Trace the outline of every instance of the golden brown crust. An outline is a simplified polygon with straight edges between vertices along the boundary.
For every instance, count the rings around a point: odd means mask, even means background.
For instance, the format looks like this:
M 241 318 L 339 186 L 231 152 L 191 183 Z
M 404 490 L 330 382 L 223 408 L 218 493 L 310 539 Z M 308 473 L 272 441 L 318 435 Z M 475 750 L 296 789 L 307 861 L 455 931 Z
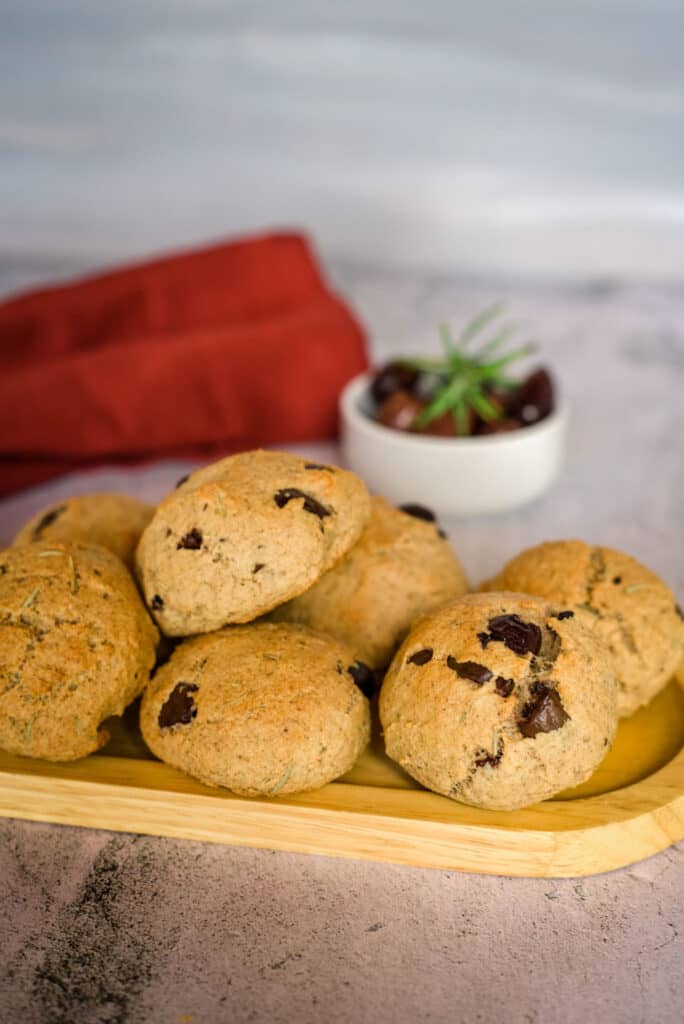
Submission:
M 275 609 L 271 616 L 274 621 L 299 622 L 338 638 L 352 646 L 362 660 L 376 668 L 385 666 L 414 621 L 467 591 L 468 584 L 459 561 L 436 523 L 423 520 L 398 509 L 381 497 L 372 497 L 370 522 L 357 543 L 339 562 L 302 595 Z
M 346 646 L 300 626 L 263 623 L 229 628 L 182 642 L 169 661 L 156 675 L 142 699 L 140 722 L 144 739 L 156 756 L 208 784 L 228 787 L 235 792 L 251 796 L 284 794 L 319 788 L 350 769 L 368 742 L 370 730 L 369 704 L 347 671 L 355 656 Z
M 154 518 L 143 534 L 135 560 L 146 600 L 162 630 L 168 635 L 179 636 L 212 631 L 225 624 L 249 622 L 306 589 L 341 558 L 357 540 L 371 514 L 366 486 L 353 474 L 335 467 L 322 467 L 296 456 L 278 452 L 256 451 L 233 456 L 195 472 L 159 505 Z
M 630 556 L 613 549 L 574 540 L 545 543 L 524 551 L 511 560 L 494 579 L 482 585 L 482 591 L 515 590 L 539 596 L 568 608 L 583 617 L 608 648 L 615 662 L 619 688 L 618 697 L 619 714 L 624 717 L 650 701 L 670 679 L 684 656 L 684 624 L 671 591 L 657 575 Z
M 154 663 L 158 634 L 143 605 L 132 578 L 118 558 L 101 546 L 39 542 L 8 549 L 0 554 L 0 747 L 13 753 L 59 761 L 79 758 L 99 748 L 109 737 L 100 724 L 111 715 L 120 715 L 128 704 L 143 691 Z
M 154 506 L 124 494 L 109 492 L 102 492 L 71 497 L 41 510 L 24 525 L 13 541 L 13 545 L 44 541 L 51 541 L 67 543 L 76 542 L 101 545 L 114 553 L 132 570 L 134 554 L 141 535 L 154 514 Z
M 614 737 L 617 723 L 616 690 L 612 664 L 600 641 L 576 617 L 558 618 L 558 609 L 539 599 L 519 594 L 468 594 L 416 625 L 393 660 L 380 694 L 380 714 L 388 755 L 426 787 L 462 802 L 489 808 L 514 809 L 536 803 L 585 780 L 602 760 Z

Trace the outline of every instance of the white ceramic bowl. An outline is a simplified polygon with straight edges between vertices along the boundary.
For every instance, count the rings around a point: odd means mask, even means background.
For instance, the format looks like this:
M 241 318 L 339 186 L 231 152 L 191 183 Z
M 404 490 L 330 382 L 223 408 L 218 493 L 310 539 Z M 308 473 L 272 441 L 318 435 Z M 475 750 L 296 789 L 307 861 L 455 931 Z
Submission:
M 397 504 L 412 502 L 423 504 L 444 515 L 469 515 L 498 512 L 525 505 L 543 494 L 558 475 L 564 450 L 567 416 L 562 397 L 556 393 L 556 408 L 545 420 L 514 432 L 463 438 L 446 438 L 406 433 L 380 425 L 371 418 L 373 405 L 369 389 L 370 373 L 353 378 L 340 395 L 342 452 L 347 465 L 363 478 L 372 492 L 381 494 Z

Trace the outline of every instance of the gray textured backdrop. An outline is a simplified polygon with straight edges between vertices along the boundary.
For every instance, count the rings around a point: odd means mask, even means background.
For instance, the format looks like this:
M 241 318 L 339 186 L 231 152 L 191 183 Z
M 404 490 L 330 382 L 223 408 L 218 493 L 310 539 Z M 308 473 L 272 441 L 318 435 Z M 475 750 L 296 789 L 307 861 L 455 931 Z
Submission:
M 4 0 L 0 5 L 0 252 L 80 254 L 92 262 L 276 222 L 304 224 L 318 236 L 326 255 L 416 265 L 545 273 L 680 274 L 684 264 L 684 4 L 677 0 L 482 0 L 476 5 L 446 0 L 351 0 L 342 4 L 305 0 L 251 3 L 222 0 Z

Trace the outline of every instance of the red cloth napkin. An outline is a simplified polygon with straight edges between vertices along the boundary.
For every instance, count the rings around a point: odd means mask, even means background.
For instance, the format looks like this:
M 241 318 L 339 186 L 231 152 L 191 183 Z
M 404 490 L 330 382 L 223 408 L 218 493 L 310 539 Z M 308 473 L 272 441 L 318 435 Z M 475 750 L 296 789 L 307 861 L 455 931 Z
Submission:
M 363 332 L 351 313 L 326 285 L 305 239 L 295 234 L 275 234 L 195 251 L 111 272 L 73 284 L 36 291 L 0 304 L 0 495 L 86 465 L 168 457 L 212 456 L 266 444 L 329 438 L 336 434 L 336 398 L 347 380 L 367 367 Z

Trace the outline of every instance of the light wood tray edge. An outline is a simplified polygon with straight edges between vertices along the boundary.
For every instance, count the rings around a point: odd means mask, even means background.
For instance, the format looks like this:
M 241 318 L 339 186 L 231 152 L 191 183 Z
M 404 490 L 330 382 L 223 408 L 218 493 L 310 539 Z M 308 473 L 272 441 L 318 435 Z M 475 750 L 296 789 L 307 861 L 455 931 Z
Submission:
M 641 860 L 684 838 L 684 749 L 662 769 L 640 782 L 617 791 L 583 799 L 547 802 L 519 812 L 492 812 L 459 805 L 431 793 L 334 783 L 314 793 L 256 801 L 203 786 L 160 762 L 103 756 L 69 764 L 53 764 L 3 755 L 0 764 L 0 816 L 194 840 L 499 875 L 538 877 L 577 877 L 609 871 Z

